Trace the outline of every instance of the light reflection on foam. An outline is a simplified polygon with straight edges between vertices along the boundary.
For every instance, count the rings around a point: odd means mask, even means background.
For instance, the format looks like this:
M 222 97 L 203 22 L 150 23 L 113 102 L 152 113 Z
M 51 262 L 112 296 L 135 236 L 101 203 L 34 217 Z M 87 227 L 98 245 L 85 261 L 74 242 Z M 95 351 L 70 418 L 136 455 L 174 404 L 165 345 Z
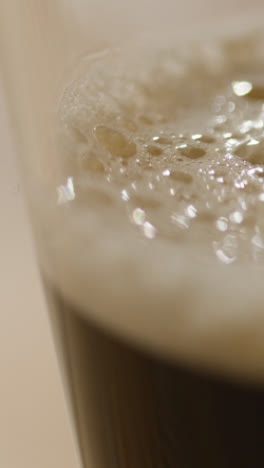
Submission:
M 194 205 L 191 204 L 190 206 L 189 204 L 185 210 L 186 215 L 190 217 L 191 218 L 195 218 L 197 215 L 197 210 L 194 206 Z
M 222 250 L 218 248 L 216 248 L 215 251 L 217 258 L 223 263 L 229 265 L 233 263 L 237 259 L 234 257 L 230 257 Z
M 156 235 L 157 231 L 155 227 L 150 223 L 146 221 L 143 225 L 143 229 L 145 237 L 149 239 L 154 239 Z
M 222 232 L 226 232 L 228 228 L 228 222 L 227 218 L 223 217 L 219 217 L 219 218 L 216 222 L 216 226 L 218 230 Z
M 253 84 L 247 81 L 235 81 L 233 82 L 232 83 L 232 87 L 234 94 L 240 97 L 243 96 L 247 95 L 253 88 Z
M 73 177 L 68 177 L 67 181 L 65 185 L 61 185 L 58 187 L 57 188 L 57 192 L 58 196 L 57 201 L 58 204 L 63 204 L 68 202 L 74 200 L 75 196 L 75 192 L 74 188 Z
M 241 224 L 242 223 L 244 218 L 242 213 L 240 211 L 236 211 L 232 213 L 229 216 L 230 221 L 237 224 Z
M 145 221 L 146 217 L 145 211 L 140 208 L 137 208 L 133 211 L 132 215 L 133 221 L 138 225 L 143 225 Z
M 125 189 L 121 191 L 121 197 L 123 201 L 129 201 L 130 197 L 127 191 Z

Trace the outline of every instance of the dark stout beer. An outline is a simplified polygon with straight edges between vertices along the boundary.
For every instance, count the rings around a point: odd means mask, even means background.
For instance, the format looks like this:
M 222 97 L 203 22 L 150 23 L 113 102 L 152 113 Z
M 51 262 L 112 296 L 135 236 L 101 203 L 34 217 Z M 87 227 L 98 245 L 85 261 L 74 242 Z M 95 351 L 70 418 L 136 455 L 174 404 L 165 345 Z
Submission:
M 245 468 L 262 466 L 264 458 L 264 391 L 249 385 L 231 382 L 223 378 L 217 378 L 197 370 L 185 369 L 178 364 L 150 354 L 144 350 L 96 325 L 68 303 L 49 291 L 50 299 L 53 303 L 51 317 L 67 388 L 82 459 L 85 466 L 93 466 L 100 468 L 132 467 L 143 468 Z

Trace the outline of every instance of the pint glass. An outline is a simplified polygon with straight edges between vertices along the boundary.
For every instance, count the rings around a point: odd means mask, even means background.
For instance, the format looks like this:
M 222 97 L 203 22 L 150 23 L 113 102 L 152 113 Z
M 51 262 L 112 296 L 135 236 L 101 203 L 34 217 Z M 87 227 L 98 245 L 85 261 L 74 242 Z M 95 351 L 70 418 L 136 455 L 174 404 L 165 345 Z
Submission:
M 151 103 L 146 111 L 140 100 L 129 98 L 142 92 L 145 77 L 143 65 L 140 92 L 130 81 L 125 87 L 122 80 L 129 68 L 129 58 L 111 59 L 112 49 L 119 50 L 127 40 L 130 51 L 139 34 L 170 36 L 169 31 L 178 29 L 179 43 L 183 34 L 191 36 L 196 28 L 196 38 L 207 28 L 212 32 L 215 23 L 225 26 L 227 17 L 242 15 L 241 28 L 261 4 L 257 2 L 179 2 L 118 2 L 72 0 L 1 0 L 1 63 L 18 152 L 18 157 L 34 233 L 36 249 L 67 400 L 82 468 L 255 468 L 264 464 L 264 348 L 261 343 L 264 339 L 264 297 L 261 293 L 261 260 L 250 277 L 250 269 L 237 272 L 232 264 L 236 257 L 229 252 L 236 232 L 245 237 L 253 219 L 244 215 L 246 200 L 238 197 L 242 212 L 234 208 L 229 218 L 222 216 L 212 222 L 221 234 L 234 224 L 223 250 L 218 242 L 212 244 L 218 261 L 224 263 L 216 274 L 209 261 L 201 261 L 197 255 L 190 262 L 184 249 L 172 250 L 174 232 L 166 231 L 164 246 L 152 247 L 160 231 L 147 216 L 148 210 L 159 210 L 165 182 L 171 176 L 170 197 L 177 196 L 178 187 L 191 186 L 193 175 L 186 166 L 186 171 L 162 167 L 162 175 L 151 179 L 158 158 L 166 152 L 166 164 L 170 164 L 168 147 L 176 148 L 178 162 L 199 160 L 206 146 L 221 138 L 235 145 L 234 157 L 239 157 L 245 143 L 227 129 L 221 133 L 218 127 L 226 124 L 226 117 L 217 110 L 215 134 L 193 133 L 191 139 L 196 144 L 189 152 L 184 128 L 166 135 L 163 130 L 152 134 L 153 108 Z M 129 181 L 131 192 L 147 179 L 149 190 L 161 182 L 161 195 L 150 199 L 137 194 L 127 222 L 144 234 L 133 234 L 125 228 L 113 208 L 112 189 L 105 190 L 113 179 L 117 163 L 112 161 L 114 153 L 118 158 L 118 175 L 129 174 L 134 160 L 137 180 Z M 257 165 L 258 185 L 262 180 L 263 160 L 254 160 L 250 149 L 260 143 L 263 115 L 258 109 L 258 118 L 248 118 L 239 130 L 250 128 L 253 136 L 246 140 L 245 164 Z M 255 89 L 254 106 L 264 99 L 261 83 L 255 88 L 246 74 L 232 80 L 234 99 L 228 98 L 227 115 L 240 106 L 240 98 Z M 190 202 L 181 216 L 173 211 L 171 219 L 180 238 L 196 216 L 199 199 L 196 205 Z M 167 121 L 161 113 L 174 97 L 167 98 L 163 91 L 153 97 L 158 107 L 157 125 L 166 129 Z M 83 115 L 90 117 L 96 110 L 97 121 L 90 132 L 96 143 L 86 156 L 88 145 Z M 93 174 L 88 183 L 76 181 L 73 154 L 78 158 L 79 169 Z M 262 259 L 261 231 L 256 230 L 252 239 L 256 259 Z M 114 112 L 119 88 L 129 95 L 120 115 Z M 249 49 L 247 39 L 239 49 L 232 48 L 232 63 Z M 165 74 L 170 77 L 179 72 L 179 67 L 166 58 Z M 117 181 L 118 190 L 125 205 L 131 197 L 129 190 Z M 210 69 L 207 86 L 222 86 L 216 72 Z M 193 104 L 183 86 L 177 102 L 186 102 L 185 110 Z M 106 80 L 97 94 L 97 83 L 90 87 L 94 76 L 88 72 L 98 68 L 97 81 Z M 142 127 L 153 143 L 145 143 L 137 133 Z M 115 129 L 121 123 L 131 137 L 127 139 Z M 217 109 L 226 104 L 223 97 L 216 95 Z M 144 99 L 148 99 L 154 88 L 144 87 Z M 220 170 L 215 183 L 225 184 L 224 176 Z M 111 96 L 111 112 L 101 106 Z M 190 79 L 199 80 L 199 69 L 197 65 Z M 114 84 L 109 92 L 107 80 L 109 75 Z M 174 90 L 172 79 L 163 89 Z M 138 121 L 130 118 L 136 106 Z M 237 230 L 247 218 L 248 222 L 241 231 Z M 263 202 L 264 194 L 258 193 L 258 201 Z M 248 319 L 251 309 L 255 319 Z M 66 154 L 63 162 L 60 153 Z M 153 72 L 153 82 L 158 82 Z

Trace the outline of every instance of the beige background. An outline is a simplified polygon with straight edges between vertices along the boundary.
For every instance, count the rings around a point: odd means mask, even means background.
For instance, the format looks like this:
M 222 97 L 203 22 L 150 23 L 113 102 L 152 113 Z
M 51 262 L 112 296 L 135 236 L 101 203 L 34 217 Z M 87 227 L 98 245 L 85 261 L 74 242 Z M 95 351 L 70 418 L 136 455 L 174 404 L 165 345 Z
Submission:
M 4 105 L 4 93 L 0 86 L 0 269 L 0 452 L 0 468 L 78 468 L 67 418 L 45 306 L 33 252 L 31 236 L 16 168 L 15 157 L 7 115 Z M 264 9 L 262 0 L 235 0 L 231 1 L 187 0 L 178 4 L 176 0 L 171 0 L 170 5 L 176 5 L 168 10 L 164 7 L 160 16 L 155 16 L 162 22 L 169 21 L 169 16 L 175 23 L 175 27 L 185 21 L 197 23 L 197 17 L 203 20 L 209 16 L 224 19 L 248 12 L 252 14 L 259 8 Z M 144 0 L 145 15 L 141 15 L 141 25 L 153 12 L 153 7 L 164 3 L 153 0 Z M 114 21 L 113 9 L 108 2 L 104 15 L 105 25 Z M 131 17 L 130 30 L 137 26 L 137 16 L 131 2 L 129 1 Z M 102 6 L 102 1 L 91 0 L 94 18 Z M 115 10 L 124 2 L 114 1 Z M 80 4 L 85 0 L 77 0 Z M 171 17 L 174 10 L 175 18 Z
M 46 312 L 33 252 L 31 236 L 26 215 L 23 198 L 21 194 L 6 111 L 4 107 L 3 92 L 0 86 L 0 241 L 0 273 L 1 277 L 0 290 L 0 461 L 0 468 L 78 468 L 66 414 Z

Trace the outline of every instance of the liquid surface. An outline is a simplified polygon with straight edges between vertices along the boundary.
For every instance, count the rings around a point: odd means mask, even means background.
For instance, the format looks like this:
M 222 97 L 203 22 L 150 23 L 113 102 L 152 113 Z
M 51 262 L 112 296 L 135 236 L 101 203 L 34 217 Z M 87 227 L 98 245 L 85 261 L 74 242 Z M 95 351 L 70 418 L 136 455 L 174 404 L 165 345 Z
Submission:
M 263 37 L 257 33 L 244 38 L 198 43 L 165 43 L 158 41 L 130 46 L 123 50 L 107 51 L 87 61 L 87 71 L 67 88 L 62 99 L 59 115 L 57 175 L 52 188 L 57 204 L 52 230 L 47 227 L 50 259 L 43 261 L 44 269 L 70 301 L 100 321 L 143 343 L 182 359 L 213 366 L 232 373 L 236 371 L 252 375 L 263 375 L 264 331 L 262 281 L 264 256 L 264 74 Z

